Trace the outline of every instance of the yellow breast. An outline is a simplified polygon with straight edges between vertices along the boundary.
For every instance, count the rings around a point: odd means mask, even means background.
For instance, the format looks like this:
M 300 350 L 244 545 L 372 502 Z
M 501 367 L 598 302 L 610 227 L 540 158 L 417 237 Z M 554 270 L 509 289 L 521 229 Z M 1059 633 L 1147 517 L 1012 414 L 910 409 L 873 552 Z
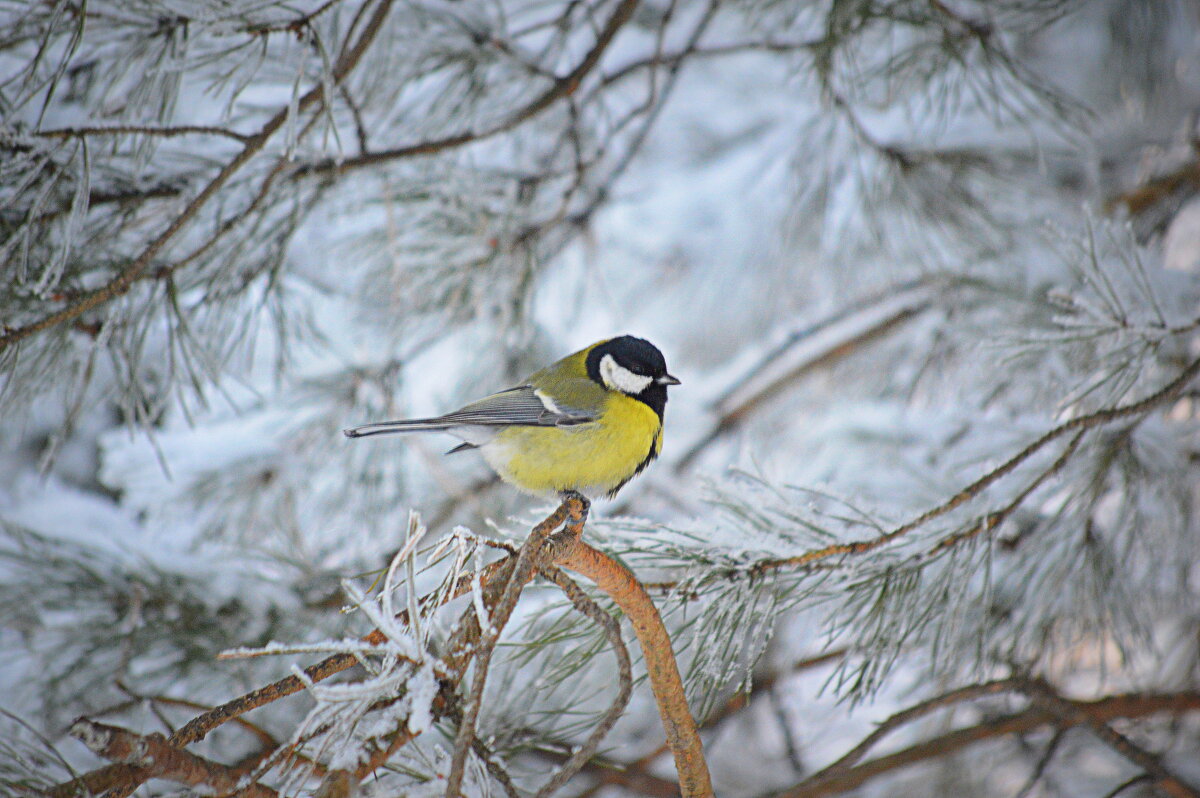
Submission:
M 658 455 L 662 442 L 662 426 L 658 415 L 646 404 L 622 394 L 614 393 L 606 398 L 607 405 L 599 421 L 567 427 L 510 427 L 500 432 L 494 440 L 481 447 L 481 452 L 490 465 L 508 482 L 528 493 L 543 494 L 574 490 L 586 495 L 613 494 Z

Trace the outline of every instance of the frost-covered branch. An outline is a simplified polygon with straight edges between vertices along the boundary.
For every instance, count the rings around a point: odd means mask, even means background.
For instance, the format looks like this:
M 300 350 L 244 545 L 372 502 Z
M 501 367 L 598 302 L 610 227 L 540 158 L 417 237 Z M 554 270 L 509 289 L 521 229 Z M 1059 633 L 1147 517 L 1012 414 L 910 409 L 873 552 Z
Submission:
M 581 82 L 597 64 L 619 30 L 629 20 L 640 0 L 621 0 L 608 19 L 592 47 L 572 70 L 563 77 L 555 79 L 551 87 L 491 127 L 478 131 L 466 131 L 423 142 L 366 153 L 348 158 L 332 159 L 297 167 L 295 174 L 299 176 L 311 173 L 336 172 L 378 165 L 396 160 L 434 154 L 499 135 L 509 131 L 536 117 L 555 103 L 572 95 L 578 88 Z
M 955 729 L 926 739 L 897 751 L 843 768 L 828 767 L 791 788 L 777 794 L 779 798 L 816 798 L 848 792 L 875 778 L 918 763 L 941 759 L 978 743 L 1006 736 L 1026 734 L 1046 727 L 1071 728 L 1082 724 L 1109 723 L 1115 720 L 1143 718 L 1160 714 L 1178 715 L 1200 711 L 1200 694 L 1191 691 L 1157 694 L 1133 693 L 1110 696 L 1091 701 L 1075 702 L 1082 714 L 1067 720 L 1039 707 L 986 719 L 975 725 Z M 930 700 L 903 711 L 884 723 L 879 729 L 890 731 L 903 724 L 905 719 L 913 719 L 926 715 L 928 710 L 1003 691 L 1022 693 L 1021 687 L 1012 680 L 1002 680 L 988 685 L 970 686 Z M 882 735 L 871 734 L 870 741 L 877 741 Z M 856 755 L 864 753 L 859 746 L 854 749 Z
M 654 605 L 632 575 L 620 565 L 580 540 L 586 509 L 580 500 L 571 498 L 534 529 L 520 550 L 491 565 L 486 583 L 477 577 L 466 584 L 479 595 L 462 613 L 444 653 L 433 667 L 441 676 L 424 709 L 412 704 L 408 712 L 459 718 L 456 751 L 464 744 L 478 752 L 473 728 L 482 706 L 488 659 L 525 586 L 540 568 L 563 590 L 577 610 L 600 625 L 617 655 L 620 686 L 616 698 L 584 742 L 540 791 L 548 796 L 586 764 L 622 713 L 632 687 L 628 656 L 614 621 L 550 563 L 576 570 L 590 579 L 624 609 L 638 635 L 667 733 L 668 744 L 676 755 L 684 796 L 712 795 L 697 729 L 688 709 L 671 644 Z M 160 743 L 177 753 L 229 719 L 305 688 L 315 693 L 318 704 L 290 743 L 256 759 L 254 773 L 239 775 L 255 782 L 278 764 L 291 762 L 292 768 L 314 772 L 314 763 L 297 754 L 323 737 L 349 735 L 368 713 L 384 710 L 411 689 L 402 687 L 417 677 L 403 668 L 427 667 L 413 657 L 411 644 L 403 643 L 393 651 L 395 636 L 414 618 L 411 609 L 390 620 L 373 609 L 369 612 L 380 626 L 350 653 L 336 655 L 298 674 L 202 714 Z M 326 784 L 350 777 L 357 781 L 367 778 L 426 727 L 409 719 L 395 728 L 369 737 L 365 758 L 355 768 L 332 767 L 325 776 Z M 90 789 L 126 794 L 159 771 L 137 759 L 117 758 L 131 767 L 101 770 L 83 777 Z M 361 686 L 318 687 L 318 682 L 350 666 L 382 656 L 391 663 Z M 447 780 L 453 795 L 464 789 L 466 753 L 453 759 Z M 470 665 L 476 674 L 462 706 L 475 711 L 459 713 L 457 700 L 452 697 Z M 463 577 L 455 577 L 436 603 L 428 603 L 422 610 L 429 613 L 464 590 Z M 322 649 L 318 647 L 269 647 L 263 654 Z M 414 557 L 418 535 L 396 558 L 396 562 Z M 74 783 L 59 786 L 60 794 L 73 795 Z M 392 566 L 383 596 L 390 595 Z
M 675 462 L 675 471 L 684 472 L 699 455 L 722 436 L 735 430 L 753 412 L 803 376 L 848 356 L 891 332 L 927 308 L 938 294 L 936 280 L 924 280 L 902 285 L 852 303 L 818 322 L 788 334 L 782 343 L 774 347 L 747 372 L 739 377 L 732 388 L 712 402 L 717 417 L 712 427 Z
M 532 579 L 546 555 L 543 550 L 551 536 L 560 525 L 565 525 L 564 533 L 577 539 L 581 534 L 588 510 L 582 499 L 572 498 L 564 501 L 561 506 L 544 521 L 535 527 L 517 554 L 502 593 L 489 604 L 485 599 L 486 618 L 477 611 L 473 617 L 478 628 L 478 639 L 469 641 L 475 672 L 462 722 L 459 727 L 446 792 L 447 798 L 456 798 L 461 789 L 467 752 L 475 740 L 475 724 L 481 708 L 491 656 L 526 584 Z
M 127 292 L 132 284 L 150 267 L 152 261 L 201 210 L 268 142 L 293 116 L 304 112 L 311 106 L 325 99 L 327 84 L 323 82 L 310 89 L 294 104 L 281 109 L 254 134 L 246 138 L 242 150 L 224 166 L 164 229 L 148 243 L 135 258 L 104 285 L 91 291 L 62 309 L 37 320 L 3 332 L 0 336 L 0 352 L 30 336 L 71 320 Z M 391 0 L 380 0 L 358 38 L 345 43 L 331 71 L 331 86 L 339 83 L 353 71 L 379 32 L 391 6 Z
M 839 543 L 790 557 L 761 561 L 753 567 L 759 573 L 775 569 L 807 566 L 835 556 L 862 554 L 886 545 L 929 522 L 958 508 L 1010 473 L 1049 444 L 1070 433 L 1090 430 L 1116 421 L 1142 416 L 1179 397 L 1200 371 L 1200 359 L 1195 359 L 1177 377 L 1157 391 L 1139 400 L 1075 417 L 1051 429 L 1002 463 L 958 492 L 948 500 L 901 525 L 875 538 L 845 543 Z M 938 547 L 943 548 L 971 537 L 966 535 L 945 539 Z M 1062 464 L 1061 459 L 1047 472 L 1046 476 L 1060 469 Z M 1066 452 L 1074 453 L 1077 443 L 1066 448 Z
M 61 139 L 75 137 L 133 135 L 139 135 L 169 138 L 188 135 L 201 135 L 220 136 L 233 139 L 244 145 L 250 143 L 252 136 L 223 127 L 195 125 L 183 125 L 164 127 L 156 127 L 132 125 L 111 125 L 113 126 L 79 127 L 39 130 L 34 135 L 41 138 Z
M 172 745 L 161 735 L 138 735 L 117 727 L 80 719 L 70 728 L 70 734 L 80 740 L 95 754 L 111 761 L 134 766 L 147 772 L 147 778 L 157 778 L 192 786 L 201 786 L 220 793 L 229 793 L 236 790 L 250 798 L 273 798 L 277 795 L 275 791 L 255 783 L 243 784 L 243 774 L 180 749 Z

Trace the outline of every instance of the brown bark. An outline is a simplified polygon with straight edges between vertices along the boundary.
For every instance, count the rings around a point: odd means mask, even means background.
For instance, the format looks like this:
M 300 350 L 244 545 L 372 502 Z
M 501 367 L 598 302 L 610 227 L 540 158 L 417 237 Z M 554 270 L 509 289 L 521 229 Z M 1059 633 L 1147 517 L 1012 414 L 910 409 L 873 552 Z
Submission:
M 701 741 L 695 722 L 688 708 L 681 678 L 667 631 L 651 598 L 631 572 L 615 560 L 580 540 L 569 550 L 556 557 L 556 564 L 577 572 L 591 580 L 615 602 L 630 620 L 641 646 L 649 677 L 678 773 L 681 792 L 683 797 L 714 795 Z
M 161 734 L 141 735 L 119 728 L 79 718 L 71 727 L 70 734 L 80 740 L 94 753 L 113 762 L 134 766 L 145 775 L 145 779 L 156 778 L 193 786 L 203 785 L 218 793 L 230 793 L 238 789 L 243 774 L 234 769 L 211 761 L 174 747 Z M 257 784 L 247 786 L 241 793 L 249 798 L 274 798 L 276 791 Z

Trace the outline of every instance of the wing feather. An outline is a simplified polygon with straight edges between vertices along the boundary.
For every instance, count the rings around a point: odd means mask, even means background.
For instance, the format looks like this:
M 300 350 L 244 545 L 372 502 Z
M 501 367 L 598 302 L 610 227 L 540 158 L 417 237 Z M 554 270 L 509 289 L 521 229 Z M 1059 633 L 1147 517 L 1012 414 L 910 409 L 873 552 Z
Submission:
M 524 426 L 568 426 L 593 421 L 594 417 L 580 410 L 560 406 L 544 398 L 542 394 L 531 386 L 526 385 L 500 392 L 471 403 L 458 410 L 441 417 L 437 420 L 449 424 L 469 424 L 489 426 L 519 425 Z

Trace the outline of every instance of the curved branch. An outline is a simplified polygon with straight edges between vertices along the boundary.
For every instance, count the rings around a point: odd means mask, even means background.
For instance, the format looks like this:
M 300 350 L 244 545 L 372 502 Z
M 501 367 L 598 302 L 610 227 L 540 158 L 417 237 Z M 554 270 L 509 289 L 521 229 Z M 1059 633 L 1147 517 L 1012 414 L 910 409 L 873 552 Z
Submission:
M 567 596 L 577 610 L 602 628 L 612 648 L 617 661 L 619 677 L 618 694 L 601 720 L 592 731 L 585 743 L 578 747 L 536 794 L 535 798 L 548 798 L 586 765 L 595 754 L 601 742 L 619 719 L 628 703 L 632 692 L 633 680 L 629 654 L 622 638 L 618 622 L 595 603 L 576 584 L 557 568 L 551 566 L 539 569 L 540 573 L 559 587 Z
M 545 568 L 581 611 L 603 625 L 615 649 L 622 675 L 619 695 L 602 722 L 539 794 L 548 794 L 588 761 L 627 703 L 632 684 L 628 659 L 616 622 L 587 599 L 570 580 L 553 570 L 552 562 L 575 570 L 593 580 L 629 617 L 640 641 L 669 744 L 675 756 L 683 796 L 713 796 L 702 746 L 684 695 L 682 681 L 666 630 L 651 599 L 633 575 L 616 561 L 580 540 L 586 513 L 586 501 L 573 495 L 535 528 L 519 552 L 490 565 L 482 602 L 489 618 L 486 630 L 476 615 L 474 603 L 465 610 L 441 660 L 446 670 L 432 708 L 434 715 L 442 718 L 455 711 L 454 695 L 472 661 L 476 662 L 476 677 L 467 709 L 478 713 L 488 654 L 513 610 L 523 588 L 537 571 Z M 203 738 L 212 729 L 256 707 L 300 691 L 305 682 L 294 676 L 254 691 L 195 718 L 169 738 L 156 738 L 178 764 L 199 759 L 182 748 Z M 157 773 L 146 762 L 122 756 L 123 764 L 100 769 L 58 786 L 48 793 L 55 798 L 91 794 L 127 795 Z M 385 736 L 353 773 L 332 771 L 329 777 L 362 781 L 416 735 L 405 726 Z M 314 682 L 354 665 L 356 657 L 337 654 L 305 670 Z M 458 742 L 474 747 L 474 719 L 463 716 Z M 447 793 L 455 796 L 461 788 L 462 766 L 452 770 Z M 469 589 L 470 581 L 459 580 L 445 602 Z M 241 774 L 236 769 L 211 763 L 222 774 Z M 382 635 L 377 630 L 363 639 L 378 642 Z M 286 750 L 272 756 L 276 759 L 290 755 Z M 117 729 L 132 739 L 140 736 Z M 552 534 L 561 524 L 563 533 Z
M 684 797 L 714 795 L 712 785 L 695 721 L 688 708 L 682 681 L 669 637 L 657 609 L 645 589 L 629 570 L 608 555 L 580 540 L 566 551 L 555 557 L 556 564 L 577 572 L 588 578 L 613 599 L 630 620 L 641 646 L 648 673 L 667 737 L 675 760 L 681 792 Z

